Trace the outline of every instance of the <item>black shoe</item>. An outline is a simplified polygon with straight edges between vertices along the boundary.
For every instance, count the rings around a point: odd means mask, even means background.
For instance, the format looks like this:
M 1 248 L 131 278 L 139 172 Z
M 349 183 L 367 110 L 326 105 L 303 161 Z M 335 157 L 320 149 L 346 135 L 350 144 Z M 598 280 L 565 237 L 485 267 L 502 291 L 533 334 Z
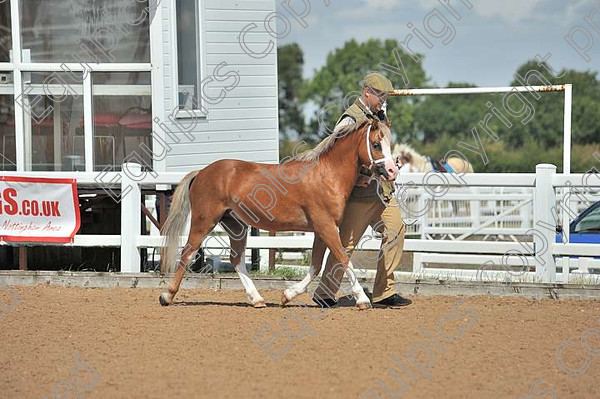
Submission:
M 411 300 L 403 297 L 397 294 L 396 294 L 377 302 L 373 302 L 373 306 L 376 307 L 400 307 L 409 305 L 413 302 Z
M 365 294 L 372 303 L 373 300 L 373 295 L 371 291 L 366 287 L 362 287 Z
M 337 306 L 337 302 L 333 299 L 327 298 L 322 298 L 318 296 L 315 296 L 312 298 L 313 302 L 314 302 L 322 308 L 327 307 L 331 308 Z

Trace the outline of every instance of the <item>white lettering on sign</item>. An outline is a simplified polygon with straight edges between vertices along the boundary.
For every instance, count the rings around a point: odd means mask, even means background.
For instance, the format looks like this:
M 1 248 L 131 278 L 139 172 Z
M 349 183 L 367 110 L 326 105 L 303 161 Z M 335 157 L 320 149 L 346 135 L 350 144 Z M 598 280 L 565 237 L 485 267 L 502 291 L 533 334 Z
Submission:
M 72 179 L 35 178 L 12 176 L 0 176 L 0 240 L 16 242 L 72 242 L 80 226 L 79 208 L 76 181 Z

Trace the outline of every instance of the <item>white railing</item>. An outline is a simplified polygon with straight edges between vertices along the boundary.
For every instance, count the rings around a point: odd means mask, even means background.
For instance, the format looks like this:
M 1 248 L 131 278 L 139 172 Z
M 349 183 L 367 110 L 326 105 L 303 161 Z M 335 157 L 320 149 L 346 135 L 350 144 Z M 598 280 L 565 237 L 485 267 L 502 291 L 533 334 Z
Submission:
M 432 201 L 428 211 L 416 219 L 404 218 L 407 222 L 406 231 L 407 236 L 419 236 L 423 239 L 429 239 L 440 238 L 460 241 L 473 236 L 484 236 L 484 240 L 492 238 L 503 240 L 507 238 L 514 240 L 529 230 L 534 224 L 534 218 L 532 201 L 533 197 L 533 187 L 474 187 L 454 188 L 441 197 L 435 197 L 420 187 L 409 190 L 405 201 L 409 209 L 417 210 L 424 201 Z M 575 197 L 571 207 L 574 213 L 578 214 L 592 203 Z M 562 217 L 562 208 L 558 207 L 559 213 Z
M 423 254 L 444 254 L 459 263 L 480 263 L 485 259 L 497 261 L 509 251 L 517 251 L 530 260 L 529 264 L 535 267 L 535 280 L 543 282 L 555 282 L 557 278 L 555 256 L 581 256 L 592 257 L 600 255 L 600 249 L 597 245 L 577 244 L 555 244 L 555 232 L 548 229 L 536 228 L 537 234 L 533 235 L 534 241 L 522 243 L 516 242 L 461 241 L 459 246 L 454 240 L 436 240 L 406 239 L 404 246 L 405 251 L 414 252 L 417 257 Z M 141 187 L 154 187 L 158 184 L 176 184 L 185 173 L 162 173 L 155 177 L 147 174 L 136 181 L 126 173 L 111 172 L 102 177 L 103 182 L 112 182 L 105 187 L 129 192 L 121 199 L 121 235 L 76 235 L 74 242 L 63 246 L 96 247 L 121 247 L 121 272 L 140 272 L 140 248 L 160 247 L 162 236 L 141 235 Z M 556 205 L 556 190 L 583 187 L 583 174 L 556 174 L 556 166 L 543 164 L 536 166 L 536 174 L 467 174 L 462 177 L 468 187 L 524 187 L 532 189 L 535 226 L 541 223 L 550 226 L 554 225 L 551 208 Z M 271 249 L 310 249 L 312 245 L 312 235 L 299 236 L 252 236 L 248 238 L 248 248 Z M 72 172 L 52 172 L 52 177 L 76 177 L 79 186 L 98 186 L 97 174 Z M 426 276 L 439 276 L 440 271 L 467 276 L 475 274 L 475 270 L 428 269 L 421 266 L 415 266 L 413 273 Z M 399 175 L 398 181 L 405 183 L 409 181 L 418 186 L 427 186 L 424 181 L 425 174 Z M 6 172 L 5 175 L 33 176 L 49 176 L 46 172 Z M 140 165 L 129 164 L 125 166 L 133 175 L 142 176 Z M 379 250 L 380 243 L 376 240 L 370 240 L 361 248 Z M 585 189 L 600 190 L 600 182 L 590 178 Z M 569 269 L 564 267 L 559 280 L 569 281 Z M 227 247 L 212 240 L 211 248 L 222 248 Z M 459 186 L 458 182 L 449 179 L 449 186 Z M 471 259 L 460 257 L 467 254 Z M 517 262 L 513 258 L 508 264 Z
M 406 232 L 408 236 L 417 235 L 424 239 L 432 239 L 437 236 L 454 240 L 461 240 L 473 235 L 484 236 L 512 236 L 524 234 L 531 226 L 533 218 L 533 210 L 531 206 L 532 188 L 476 187 L 453 188 L 441 197 L 434 197 L 421 187 L 412 189 L 406 199 L 408 209 L 418 209 L 426 201 L 430 201 L 431 205 L 427 213 L 407 222 Z

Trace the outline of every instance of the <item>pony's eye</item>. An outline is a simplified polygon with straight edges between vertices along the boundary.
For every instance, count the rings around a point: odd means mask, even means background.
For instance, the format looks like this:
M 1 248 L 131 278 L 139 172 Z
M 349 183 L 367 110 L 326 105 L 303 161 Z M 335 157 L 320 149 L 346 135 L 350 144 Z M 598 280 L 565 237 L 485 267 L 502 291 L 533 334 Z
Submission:
M 378 149 L 376 150 L 381 150 L 381 144 L 378 142 L 373 142 L 372 144 L 373 148 Z

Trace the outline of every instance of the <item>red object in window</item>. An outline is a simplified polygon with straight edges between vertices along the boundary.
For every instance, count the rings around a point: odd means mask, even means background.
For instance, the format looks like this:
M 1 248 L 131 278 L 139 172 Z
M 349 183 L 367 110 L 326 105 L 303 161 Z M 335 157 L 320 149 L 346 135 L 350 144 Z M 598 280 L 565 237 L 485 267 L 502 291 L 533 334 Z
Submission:
M 118 114 L 108 113 L 103 114 L 95 114 L 93 119 L 93 123 L 95 127 L 115 127 L 118 125 L 120 116 Z M 80 126 L 83 126 L 84 122 L 82 118 L 80 121 Z
M 120 125 L 129 129 L 133 129 L 152 130 L 152 119 L 151 114 L 131 114 L 125 116 L 118 121 Z
M 119 122 L 119 115 L 115 114 L 108 113 L 106 114 L 96 114 L 94 117 L 94 126 L 101 127 L 111 127 L 116 126 Z

